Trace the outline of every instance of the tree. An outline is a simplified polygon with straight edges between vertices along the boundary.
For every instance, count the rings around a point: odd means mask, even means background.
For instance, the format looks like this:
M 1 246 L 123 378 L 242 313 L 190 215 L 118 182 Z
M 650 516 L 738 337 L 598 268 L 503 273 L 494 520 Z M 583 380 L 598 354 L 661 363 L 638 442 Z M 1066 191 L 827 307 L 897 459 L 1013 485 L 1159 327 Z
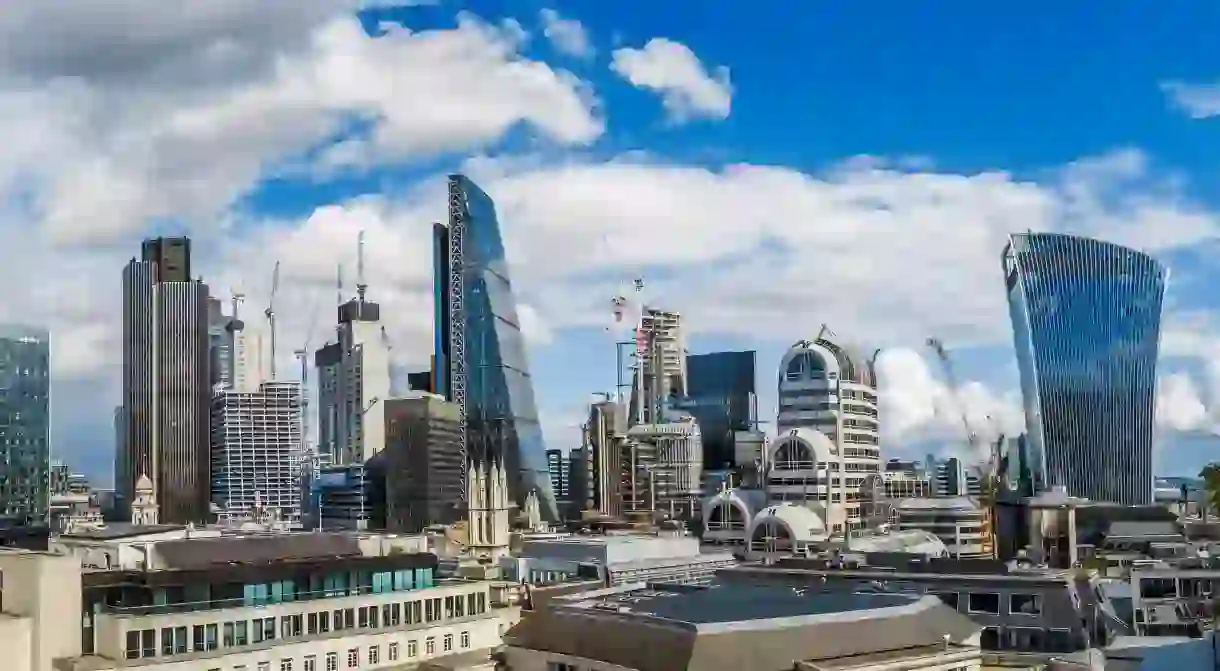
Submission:
M 1213 511 L 1220 510 L 1220 463 L 1215 462 L 1207 464 L 1200 472 L 1199 476 L 1203 481 L 1203 486 L 1205 494 L 1203 504 Z

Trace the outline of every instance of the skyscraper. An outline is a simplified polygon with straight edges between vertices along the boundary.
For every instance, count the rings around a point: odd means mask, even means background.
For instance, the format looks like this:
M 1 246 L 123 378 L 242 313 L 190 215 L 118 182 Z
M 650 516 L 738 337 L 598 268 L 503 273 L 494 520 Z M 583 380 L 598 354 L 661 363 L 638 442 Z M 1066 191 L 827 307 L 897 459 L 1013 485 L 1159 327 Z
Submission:
M 679 402 L 679 407 L 693 415 L 699 424 L 703 443 L 703 463 L 705 469 L 718 470 L 752 464 L 735 464 L 735 437 L 737 433 L 752 430 L 755 422 L 754 404 L 755 400 L 756 353 L 752 351 L 720 352 L 686 356 L 687 396 Z
M 437 392 L 460 406 L 460 425 L 469 459 L 476 463 L 491 461 L 502 463 L 507 473 L 510 499 L 521 507 L 530 491 L 536 491 L 543 518 L 556 521 L 558 511 L 547 468 L 546 451 L 535 404 L 533 387 L 494 204 L 490 197 L 464 175 L 449 176 L 449 222 L 434 224 L 435 308 Z
M 116 474 L 116 491 L 128 505 L 133 500 L 135 483 L 143 474 L 151 479 L 162 522 L 181 523 L 205 520 L 208 510 L 209 478 L 209 409 L 211 386 L 207 285 L 191 278 L 190 240 L 186 238 L 158 238 L 144 241 L 140 260 L 132 259 L 123 270 L 123 410 L 121 414 L 122 458 L 116 460 L 123 470 Z
M 1047 485 L 1066 487 L 1069 495 L 1130 505 L 1153 503 L 1153 456 L 1156 373 L 1162 305 L 1168 270 L 1148 255 L 1110 243 L 1062 234 L 1026 233 L 1011 236 L 1002 256 L 1021 383 L 1030 449 L 1043 456 L 1030 462 L 1044 464 Z
M 45 329 L 16 325 L 0 325 L 0 516 L 23 523 L 46 521 L 49 513 L 50 446 L 50 335 Z
M 632 424 L 654 424 L 666 422 L 662 411 L 687 394 L 687 359 L 681 314 L 677 312 L 644 306 L 635 333 L 635 363 L 633 367 L 630 418 Z
M 339 305 L 337 312 L 337 339 L 317 350 L 314 357 L 317 374 L 318 402 L 318 451 L 329 456 L 334 465 L 344 465 L 367 462 L 385 448 L 385 426 L 384 401 L 390 396 L 391 386 L 389 350 L 380 319 L 380 305 L 366 299 L 366 285 L 361 271 L 357 286 L 357 296 Z M 363 257 L 363 233 L 358 256 Z

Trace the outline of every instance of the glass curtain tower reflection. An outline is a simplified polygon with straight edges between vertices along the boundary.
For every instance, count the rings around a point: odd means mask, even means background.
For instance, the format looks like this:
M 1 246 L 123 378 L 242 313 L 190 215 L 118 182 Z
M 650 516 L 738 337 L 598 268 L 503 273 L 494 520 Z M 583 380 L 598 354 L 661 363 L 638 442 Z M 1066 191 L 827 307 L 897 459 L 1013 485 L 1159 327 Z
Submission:
M 454 402 L 460 408 L 459 430 L 470 462 L 500 461 L 508 474 L 509 499 L 522 506 L 529 491 L 536 491 L 543 518 L 558 520 L 558 510 L 549 477 L 546 450 L 537 414 L 531 378 L 494 204 L 490 197 L 464 175 L 451 175 L 448 181 L 449 223 L 434 225 L 435 321 L 435 392 Z
M 1011 236 L 1002 256 L 1020 374 L 1030 449 L 1042 455 L 1047 484 L 1065 486 L 1070 495 L 1129 505 L 1153 503 L 1153 459 L 1156 374 L 1162 305 L 1167 279 L 1167 269 L 1148 255 L 1110 243 L 1060 234 L 1026 233 Z

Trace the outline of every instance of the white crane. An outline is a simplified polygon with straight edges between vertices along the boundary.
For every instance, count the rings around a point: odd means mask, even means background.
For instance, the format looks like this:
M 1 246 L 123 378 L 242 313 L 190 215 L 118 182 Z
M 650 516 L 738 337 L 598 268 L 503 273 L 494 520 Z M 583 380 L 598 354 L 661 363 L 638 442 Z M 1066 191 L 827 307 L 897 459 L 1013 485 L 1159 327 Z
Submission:
M 268 321 L 269 328 L 270 350 L 270 359 L 269 366 L 270 378 L 273 382 L 276 378 L 276 328 L 274 304 L 275 298 L 278 291 L 280 274 L 280 262 L 277 260 L 274 267 L 270 294 L 267 308 L 264 313 Z

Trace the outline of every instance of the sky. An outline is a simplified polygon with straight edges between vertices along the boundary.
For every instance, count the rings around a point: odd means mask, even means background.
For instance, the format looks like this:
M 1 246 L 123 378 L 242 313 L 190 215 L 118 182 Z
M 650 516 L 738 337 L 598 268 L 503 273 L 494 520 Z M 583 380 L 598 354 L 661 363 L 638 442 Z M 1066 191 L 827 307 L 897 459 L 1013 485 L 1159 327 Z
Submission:
M 1220 159 L 1220 47 L 1209 28 L 1220 22 L 1220 4 L 1186 3 L 1164 6 L 1126 0 L 1069 7 L 1044 1 L 937 12 L 916 2 L 700 3 L 337 0 L 166 2 L 151 0 L 44 0 L 0 6 L 0 320 L 47 326 L 53 334 L 53 451 L 100 483 L 109 483 L 121 362 L 121 268 L 150 234 L 189 234 L 195 241 L 195 269 L 222 301 L 241 290 L 246 320 L 258 329 L 276 260 L 283 268 L 277 307 L 282 376 L 297 374 L 291 349 L 319 346 L 333 336 L 336 264 L 346 268 L 345 295 L 354 293 L 357 234 L 365 231 L 368 295 L 382 304 L 397 366 L 425 368 L 432 330 L 430 222 L 444 218 L 444 175 L 461 170 L 482 185 L 498 206 L 547 441 L 553 447 L 573 448 L 591 393 L 613 390 L 616 374 L 612 298 L 618 293 L 684 314 L 691 352 L 757 349 L 762 419 L 775 418 L 775 369 L 785 348 L 827 325 L 841 340 L 881 352 L 882 452 L 895 458 L 963 450 L 962 408 L 983 436 L 1021 431 L 1023 422 L 999 255 L 1008 234 L 1028 230 L 1086 234 L 1147 251 L 1171 268 L 1159 363 L 1157 472 L 1189 476 L 1218 454 L 1220 417 L 1220 315 L 1214 288 L 1220 280 Z M 932 335 L 947 343 L 961 384 L 952 390 L 924 342 Z

